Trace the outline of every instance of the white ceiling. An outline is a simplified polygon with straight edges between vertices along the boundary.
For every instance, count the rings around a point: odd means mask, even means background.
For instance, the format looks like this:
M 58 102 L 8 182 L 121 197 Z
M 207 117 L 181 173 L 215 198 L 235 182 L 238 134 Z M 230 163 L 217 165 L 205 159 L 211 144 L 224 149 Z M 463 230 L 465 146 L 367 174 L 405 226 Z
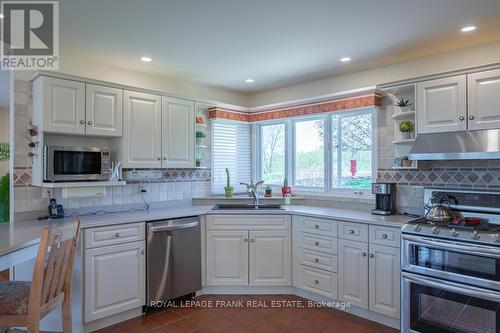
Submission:
M 428 55 L 500 40 L 500 0 L 258 0 L 61 0 L 61 56 L 79 55 L 106 64 L 141 71 L 183 78 L 238 91 L 250 93 L 351 72 Z M 467 34 L 459 32 L 460 28 L 471 24 L 479 26 L 477 31 Z M 139 58 L 144 55 L 152 57 L 153 63 L 142 63 Z M 347 64 L 338 61 L 342 56 L 350 56 L 353 60 Z M 244 83 L 245 78 L 255 78 L 254 84 Z

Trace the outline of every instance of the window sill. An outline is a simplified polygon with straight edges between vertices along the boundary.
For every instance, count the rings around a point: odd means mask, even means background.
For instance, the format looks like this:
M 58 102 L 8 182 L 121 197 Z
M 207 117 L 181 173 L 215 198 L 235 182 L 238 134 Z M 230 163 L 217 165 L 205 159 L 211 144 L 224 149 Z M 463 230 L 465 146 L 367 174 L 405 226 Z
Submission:
M 356 194 L 351 191 L 341 192 L 343 191 L 335 192 L 326 192 L 310 191 L 300 190 L 301 189 L 293 191 L 294 195 L 297 195 L 301 197 L 305 197 L 307 199 L 330 200 L 333 201 L 344 201 L 353 203 L 359 203 L 374 204 L 375 197 L 372 193 L 368 192 L 364 192 L 361 194 Z

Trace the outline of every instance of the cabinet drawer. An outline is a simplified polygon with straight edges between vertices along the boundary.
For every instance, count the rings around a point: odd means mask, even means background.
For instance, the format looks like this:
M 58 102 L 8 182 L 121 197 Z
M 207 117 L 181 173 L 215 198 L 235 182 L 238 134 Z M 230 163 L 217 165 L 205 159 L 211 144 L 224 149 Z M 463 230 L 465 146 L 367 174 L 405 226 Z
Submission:
M 84 238 L 85 248 L 90 248 L 123 243 L 145 240 L 145 225 L 144 221 L 139 223 L 134 223 L 103 227 L 98 227 L 85 229 Z
M 327 270 L 333 272 L 338 272 L 338 256 L 329 254 L 310 250 L 300 249 L 299 252 L 299 258 L 301 264 L 312 267 Z
M 367 224 L 347 222 L 343 221 L 339 221 L 339 238 L 360 241 L 364 242 L 368 242 L 368 226 Z
M 207 229 L 212 230 L 290 230 L 290 216 L 286 215 L 207 215 Z
M 326 252 L 332 254 L 337 254 L 337 250 L 338 238 L 332 238 L 318 235 L 314 235 L 305 233 L 300 233 L 299 240 L 299 246 L 304 249 Z
M 302 289 L 321 295 L 331 298 L 337 299 L 337 281 L 338 279 L 337 274 L 303 266 L 300 268 L 302 276 Z
M 337 237 L 338 232 L 337 231 L 338 228 L 337 221 L 325 219 L 309 217 L 299 216 L 296 219 L 300 226 L 300 231 L 306 232 L 328 236 Z
M 380 226 L 374 225 L 370 225 L 369 232 L 369 239 L 370 243 L 389 246 L 396 247 L 400 248 L 400 229 L 398 228 Z

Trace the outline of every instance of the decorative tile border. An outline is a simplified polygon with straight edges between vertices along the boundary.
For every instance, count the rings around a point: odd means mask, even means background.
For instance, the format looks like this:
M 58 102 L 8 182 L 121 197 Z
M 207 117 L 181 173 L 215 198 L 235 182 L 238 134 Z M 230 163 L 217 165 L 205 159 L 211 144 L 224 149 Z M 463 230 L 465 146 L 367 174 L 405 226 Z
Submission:
M 500 189 L 500 168 L 433 168 L 424 170 L 404 170 L 382 169 L 378 170 L 377 181 L 382 182 L 396 183 L 402 185 L 414 185 L 427 186 L 446 187 L 481 188 Z
M 298 116 L 309 115 L 362 108 L 373 107 L 382 107 L 381 95 L 374 91 L 373 93 L 346 97 L 315 103 L 276 109 L 254 112 L 250 113 L 219 108 L 213 108 L 209 110 L 209 119 L 223 119 L 247 122 L 254 122 L 279 119 Z
M 151 180 L 151 182 L 182 182 L 205 181 L 211 181 L 211 169 L 168 169 L 163 171 L 163 175 L 162 179 L 156 180 Z M 127 180 L 127 183 L 137 183 L 148 182 L 146 181 L 141 181 Z M 125 171 L 130 169 L 122 169 Z
M 13 186 L 16 187 L 24 187 L 31 186 L 32 178 L 32 171 L 31 167 L 14 167 L 12 178 Z

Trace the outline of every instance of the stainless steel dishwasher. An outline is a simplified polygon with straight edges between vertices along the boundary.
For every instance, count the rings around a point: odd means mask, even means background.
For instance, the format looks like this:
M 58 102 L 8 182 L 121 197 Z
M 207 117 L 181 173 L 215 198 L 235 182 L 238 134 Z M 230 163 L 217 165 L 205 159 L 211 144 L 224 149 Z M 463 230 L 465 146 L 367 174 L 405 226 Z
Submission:
M 147 276 L 147 285 L 146 290 L 147 306 L 151 306 L 156 301 L 171 300 L 197 291 L 201 289 L 201 243 L 200 224 L 199 217 L 190 217 L 186 218 L 149 222 L 147 225 L 147 258 L 146 262 Z

